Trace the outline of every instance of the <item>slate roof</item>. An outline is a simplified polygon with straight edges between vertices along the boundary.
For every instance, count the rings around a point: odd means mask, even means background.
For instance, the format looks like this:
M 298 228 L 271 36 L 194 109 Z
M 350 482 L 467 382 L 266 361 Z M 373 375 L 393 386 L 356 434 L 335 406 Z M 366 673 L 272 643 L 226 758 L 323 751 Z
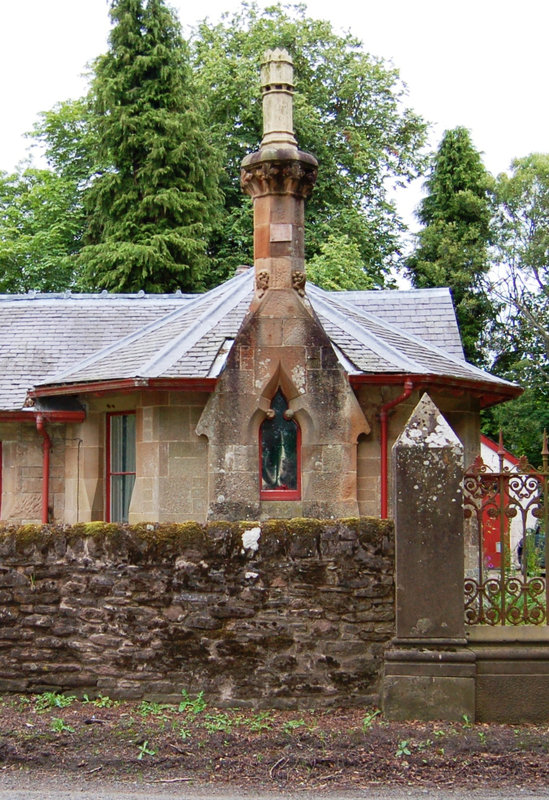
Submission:
M 247 311 L 253 293 L 253 270 L 248 270 L 203 295 L 112 295 L 104 293 L 100 295 L 0 295 L 0 410 L 21 409 L 30 388 L 133 378 L 216 378 Z M 425 374 L 491 384 L 502 391 L 513 386 L 465 363 L 449 290 L 442 289 L 401 291 L 325 292 L 308 283 L 307 294 L 347 371 L 354 375 Z
M 0 295 L 0 410 L 13 410 L 22 408 L 28 390 L 41 382 L 46 375 L 59 369 L 61 364 L 76 363 L 94 351 L 170 312 L 183 306 L 190 298 L 184 295 L 123 296 L 125 295 L 103 295 L 38 294 L 18 295 Z
M 342 291 L 337 293 L 337 297 L 366 312 L 379 316 L 386 322 L 396 325 L 402 330 L 420 338 L 445 350 L 448 354 L 464 358 L 463 349 L 450 292 L 447 288 L 432 288 L 434 289 L 412 290 Z

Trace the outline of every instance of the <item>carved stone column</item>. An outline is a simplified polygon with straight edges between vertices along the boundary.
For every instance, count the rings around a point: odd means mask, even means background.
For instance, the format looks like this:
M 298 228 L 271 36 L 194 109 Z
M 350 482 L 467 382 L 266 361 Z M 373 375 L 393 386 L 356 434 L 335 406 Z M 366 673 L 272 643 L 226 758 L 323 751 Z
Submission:
M 256 289 L 250 310 L 236 338 L 219 381 L 198 423 L 197 433 L 207 437 L 209 458 L 209 517 L 239 519 L 309 516 L 354 516 L 358 514 L 356 457 L 358 436 L 370 430 L 329 339 L 315 315 L 305 293 L 304 236 L 304 202 L 314 187 L 317 171 L 316 158 L 298 150 L 293 132 L 292 110 L 293 72 L 291 60 L 285 50 L 268 51 L 262 68 L 264 133 L 259 151 L 243 159 L 241 177 L 243 189 L 254 199 L 254 254 Z M 266 497 L 260 490 L 259 433 L 277 390 L 282 393 L 301 434 L 299 496 Z

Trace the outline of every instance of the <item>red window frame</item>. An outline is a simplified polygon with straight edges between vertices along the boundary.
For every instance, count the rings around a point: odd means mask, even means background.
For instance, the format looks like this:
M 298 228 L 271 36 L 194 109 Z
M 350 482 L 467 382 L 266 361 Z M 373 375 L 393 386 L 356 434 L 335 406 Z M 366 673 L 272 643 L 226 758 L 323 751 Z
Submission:
M 260 500 L 288 501 L 301 500 L 301 445 L 302 439 L 301 428 L 298 422 L 294 418 L 297 430 L 296 444 L 297 476 L 297 485 L 296 489 L 263 489 L 262 484 L 263 459 L 262 432 L 263 421 L 258 430 L 259 458 L 259 478 Z
M 105 520 L 111 523 L 111 480 L 113 476 L 126 475 L 132 475 L 136 476 L 136 470 L 123 472 L 111 470 L 111 419 L 116 416 L 136 416 L 136 411 L 108 412 L 106 416 L 106 482 L 105 501 L 106 505 L 105 514 Z

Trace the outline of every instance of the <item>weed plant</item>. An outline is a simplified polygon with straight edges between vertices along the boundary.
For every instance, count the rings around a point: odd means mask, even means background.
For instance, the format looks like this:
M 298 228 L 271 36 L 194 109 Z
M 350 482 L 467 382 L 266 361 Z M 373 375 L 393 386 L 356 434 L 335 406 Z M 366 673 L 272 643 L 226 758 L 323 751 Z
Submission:
M 71 706 L 77 699 L 75 695 L 68 696 L 48 691 L 34 697 L 34 704 L 35 710 L 40 714 L 55 708 L 65 708 Z

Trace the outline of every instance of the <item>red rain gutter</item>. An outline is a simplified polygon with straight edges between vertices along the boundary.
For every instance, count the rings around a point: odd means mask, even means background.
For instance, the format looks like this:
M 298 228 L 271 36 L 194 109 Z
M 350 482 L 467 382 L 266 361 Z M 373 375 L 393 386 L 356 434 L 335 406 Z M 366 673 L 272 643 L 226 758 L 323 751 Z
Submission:
M 49 520 L 48 506 L 49 494 L 50 460 L 51 440 L 46 430 L 44 417 L 40 414 L 36 414 L 36 428 L 43 438 L 43 463 L 42 486 L 42 511 L 41 520 L 43 524 L 47 524 Z
M 17 411 L 0 411 L 0 422 L 30 422 L 34 424 L 38 413 L 42 416 L 45 421 L 50 422 L 58 422 L 62 423 L 81 422 L 85 420 L 85 411 L 47 411 L 37 412 L 32 409 L 28 411 L 15 410 Z
M 404 390 L 401 395 L 385 404 L 381 408 L 379 413 L 380 423 L 380 439 L 381 481 L 381 518 L 386 519 L 388 515 L 388 468 L 387 445 L 387 433 L 389 412 L 400 403 L 410 397 L 414 388 L 414 384 L 411 379 L 407 379 L 404 383 Z
M 70 395 L 86 393 L 101 394 L 117 392 L 125 393 L 143 390 L 175 391 L 188 390 L 212 392 L 217 384 L 217 378 L 183 378 L 179 379 L 171 378 L 146 379 L 134 378 L 109 381 L 103 381 L 46 386 L 36 388 L 29 392 L 29 397 L 36 397 L 62 395 Z
M 524 390 L 516 385 L 495 385 L 490 382 L 475 381 L 467 379 L 455 378 L 430 374 L 418 374 L 413 376 L 416 387 L 421 384 L 424 388 L 442 389 L 449 390 L 459 395 L 465 391 L 471 393 L 480 400 L 481 408 L 486 408 L 518 396 L 522 394 Z M 350 375 L 349 380 L 352 387 L 357 388 L 363 385 L 401 385 L 411 377 L 409 373 L 393 373 L 387 374 Z

